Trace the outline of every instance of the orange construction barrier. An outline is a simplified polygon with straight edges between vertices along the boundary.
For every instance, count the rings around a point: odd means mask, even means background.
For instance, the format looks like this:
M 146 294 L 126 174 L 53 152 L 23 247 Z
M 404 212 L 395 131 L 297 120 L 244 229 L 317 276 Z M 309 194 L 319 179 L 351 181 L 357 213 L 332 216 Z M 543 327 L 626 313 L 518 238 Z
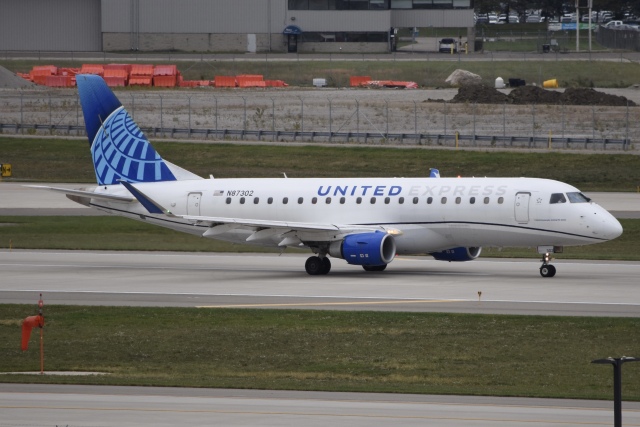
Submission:
M 37 75 L 41 76 L 45 75 L 54 75 L 58 74 L 58 67 L 57 67 L 53 65 L 45 65 L 43 66 L 34 66 L 31 72 L 29 73 L 33 76 Z
M 83 64 L 80 71 L 80 74 L 93 74 L 101 76 L 104 76 L 104 66 L 100 64 Z
M 221 87 L 236 87 L 236 77 L 232 76 L 215 76 L 214 82 L 214 86 L 218 88 Z
M 177 76 L 175 75 L 157 75 L 153 77 L 153 86 L 160 87 L 175 87 L 177 84 Z
M 371 81 L 371 77 L 369 76 L 351 76 L 350 79 L 350 86 L 353 87 L 359 87 Z
M 45 85 L 51 87 L 73 87 L 72 76 L 45 76 Z
M 236 77 L 237 87 L 264 87 L 266 86 L 260 82 L 264 82 L 263 75 L 237 75 Z
M 156 76 L 174 76 L 178 74 L 176 65 L 156 65 L 154 68 L 153 75 Z
M 136 65 L 132 65 L 130 75 L 133 76 L 142 76 L 149 77 L 153 76 L 154 68 L 154 66 L 149 64 L 134 64 Z
M 134 76 L 132 75 L 129 80 L 129 86 L 151 86 L 152 84 L 152 77 L 138 76 Z
M 106 83 L 109 87 L 123 87 L 127 85 L 127 79 L 126 77 L 116 76 L 105 76 L 104 79 Z

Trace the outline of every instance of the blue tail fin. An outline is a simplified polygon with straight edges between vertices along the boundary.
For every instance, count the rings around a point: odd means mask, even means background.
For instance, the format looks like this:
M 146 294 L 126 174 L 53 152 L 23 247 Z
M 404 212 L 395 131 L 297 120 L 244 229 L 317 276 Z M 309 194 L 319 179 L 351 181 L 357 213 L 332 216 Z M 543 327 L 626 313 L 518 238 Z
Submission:
M 148 140 L 101 77 L 94 75 L 83 75 L 76 75 L 76 77 L 85 123 L 88 138 L 91 146 L 91 150 L 97 181 L 99 185 L 119 184 L 119 180 L 124 180 L 128 182 L 147 182 L 174 181 L 176 178 L 167 164 L 154 149 Z

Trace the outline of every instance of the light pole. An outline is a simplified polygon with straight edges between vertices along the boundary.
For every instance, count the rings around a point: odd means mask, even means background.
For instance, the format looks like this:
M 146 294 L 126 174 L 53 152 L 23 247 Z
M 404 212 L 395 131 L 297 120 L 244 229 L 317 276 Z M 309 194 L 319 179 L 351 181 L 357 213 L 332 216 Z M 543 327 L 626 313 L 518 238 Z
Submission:
M 610 364 L 613 366 L 614 378 L 614 427 L 622 427 L 622 407 L 621 409 L 622 397 L 621 370 L 623 363 L 628 362 L 635 362 L 640 361 L 640 358 L 624 356 L 620 358 L 614 358 L 610 357 L 603 359 L 594 360 L 590 363 L 599 364 Z

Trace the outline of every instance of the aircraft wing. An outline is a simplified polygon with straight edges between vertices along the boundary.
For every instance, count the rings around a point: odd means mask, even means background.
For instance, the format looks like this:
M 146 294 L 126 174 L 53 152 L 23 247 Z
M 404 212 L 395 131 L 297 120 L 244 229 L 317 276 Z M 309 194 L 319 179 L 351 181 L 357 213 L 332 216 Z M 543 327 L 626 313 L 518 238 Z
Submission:
M 280 246 L 290 245 L 297 242 L 316 241 L 332 241 L 339 240 L 350 234 L 365 233 L 377 231 L 390 232 L 397 234 L 397 230 L 387 230 L 380 226 L 346 225 L 263 220 L 234 218 L 200 216 L 180 215 L 172 215 L 176 217 L 181 218 L 196 224 L 206 224 L 210 227 L 203 233 L 203 237 L 213 237 L 240 228 L 251 229 L 255 232 L 247 238 L 247 242 L 281 236 Z

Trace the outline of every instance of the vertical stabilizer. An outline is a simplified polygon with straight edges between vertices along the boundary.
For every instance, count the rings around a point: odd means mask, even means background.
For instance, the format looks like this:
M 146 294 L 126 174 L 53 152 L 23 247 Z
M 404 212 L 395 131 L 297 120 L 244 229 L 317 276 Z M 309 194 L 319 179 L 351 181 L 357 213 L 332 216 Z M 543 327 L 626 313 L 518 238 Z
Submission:
M 177 179 L 169 167 L 151 145 L 146 137 L 101 77 L 94 75 L 87 75 L 83 74 L 76 77 L 85 123 L 88 138 L 91 145 L 91 150 L 97 181 L 99 185 L 119 184 L 119 180 L 124 180 L 128 182 L 148 182 L 173 181 Z

